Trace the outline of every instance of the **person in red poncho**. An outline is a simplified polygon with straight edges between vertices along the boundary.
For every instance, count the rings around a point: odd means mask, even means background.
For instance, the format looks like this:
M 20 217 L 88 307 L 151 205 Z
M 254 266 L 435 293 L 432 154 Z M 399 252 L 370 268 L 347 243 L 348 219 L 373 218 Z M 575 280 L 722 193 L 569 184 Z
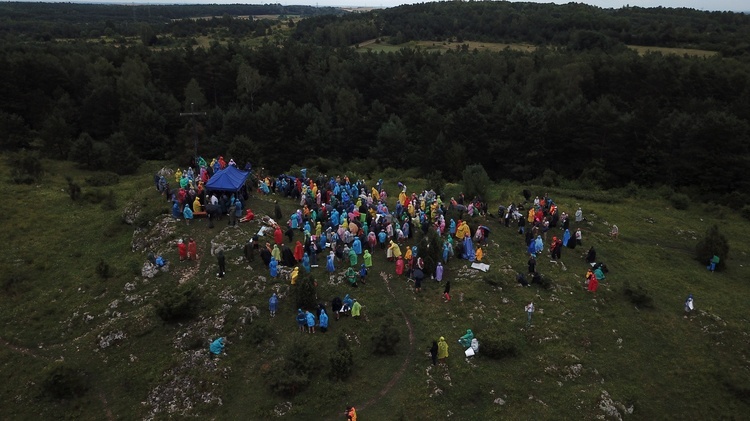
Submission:
M 297 241 L 294 251 L 294 257 L 297 262 L 303 261 L 302 260 L 304 256 L 304 248 L 300 241 Z
M 239 222 L 244 222 L 251 221 L 254 219 L 254 215 L 253 211 L 249 208 L 247 209 L 246 210 L 246 214 L 241 218 Z
M 283 244 L 283 233 L 279 225 L 277 225 L 274 234 L 274 240 L 276 244 L 281 245 Z
M 396 262 L 396 274 L 398 275 L 402 275 L 404 271 L 404 260 L 402 257 L 398 257 L 397 261 Z
M 184 240 L 180 239 L 177 242 L 178 251 L 179 255 L 179 260 L 182 261 L 186 260 L 188 256 L 188 250 L 187 245 L 182 241 Z
M 187 245 L 187 255 L 189 260 L 196 260 L 198 259 L 197 252 L 197 244 L 193 238 L 190 238 Z
M 589 271 L 588 278 L 588 283 L 587 287 L 588 291 L 592 292 L 596 292 L 596 291 L 598 287 L 599 283 L 596 277 L 593 273 L 593 272 Z

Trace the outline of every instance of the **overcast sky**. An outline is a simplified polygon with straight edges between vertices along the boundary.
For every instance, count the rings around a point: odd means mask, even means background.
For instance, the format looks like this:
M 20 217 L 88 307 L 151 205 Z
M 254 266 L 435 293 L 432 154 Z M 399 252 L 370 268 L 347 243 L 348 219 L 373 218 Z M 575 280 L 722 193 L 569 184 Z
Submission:
M 256 1 L 228 0 L 156 0 L 152 1 L 146 0 L 72 0 L 79 3 L 158 4 L 188 4 L 207 3 L 234 4 L 238 3 L 253 4 L 279 3 L 285 5 L 297 4 L 308 5 L 315 5 L 377 7 L 390 7 L 402 4 L 422 2 L 415 0 L 278 0 Z M 750 11 L 750 0 L 588 0 L 582 2 L 606 8 L 619 8 L 626 5 L 645 7 L 655 7 L 659 6 L 670 7 L 683 7 L 706 10 Z M 560 4 L 568 4 L 569 0 L 560 1 L 540 0 L 524 0 L 540 3 L 548 3 L 552 2 Z M 70 0 L 46 0 L 57 2 L 63 1 L 72 2 Z M 38 0 L 24 0 L 28 1 L 40 1 Z

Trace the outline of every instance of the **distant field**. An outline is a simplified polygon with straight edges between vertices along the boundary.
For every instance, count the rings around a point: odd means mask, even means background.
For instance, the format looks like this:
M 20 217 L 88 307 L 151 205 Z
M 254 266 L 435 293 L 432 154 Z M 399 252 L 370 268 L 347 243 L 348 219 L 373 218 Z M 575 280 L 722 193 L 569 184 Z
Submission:
M 460 49 L 463 45 L 467 45 L 469 50 L 479 50 L 500 51 L 508 49 L 527 52 L 531 52 L 535 51 L 537 47 L 531 44 L 519 43 L 492 43 L 468 41 L 463 42 L 459 42 L 413 41 L 407 43 L 395 45 L 382 42 L 377 44 L 374 39 L 359 44 L 359 49 L 363 51 L 384 52 L 397 51 L 403 47 L 423 49 L 429 51 L 442 51 Z
M 525 52 L 534 52 L 538 47 L 532 44 L 520 43 L 498 43 L 467 41 L 462 42 L 412 41 L 403 44 L 393 45 L 386 42 L 376 43 L 375 40 L 369 40 L 358 44 L 358 48 L 362 51 L 385 52 L 397 51 L 402 48 L 406 47 L 411 48 L 418 48 L 430 51 L 445 51 L 460 48 L 464 45 L 468 46 L 468 50 L 475 50 L 502 51 L 506 49 Z M 717 55 L 719 52 L 706 50 L 683 48 L 655 47 L 646 46 L 628 45 L 628 48 L 632 49 L 643 55 L 649 52 L 656 52 L 664 54 L 686 55 L 698 57 L 709 57 Z
M 641 55 L 644 55 L 648 52 L 658 52 L 664 54 L 686 55 L 700 57 L 709 57 L 718 55 L 718 52 L 714 51 L 696 49 L 682 48 L 657 47 L 651 46 L 646 46 L 628 45 L 628 47 L 636 51 Z

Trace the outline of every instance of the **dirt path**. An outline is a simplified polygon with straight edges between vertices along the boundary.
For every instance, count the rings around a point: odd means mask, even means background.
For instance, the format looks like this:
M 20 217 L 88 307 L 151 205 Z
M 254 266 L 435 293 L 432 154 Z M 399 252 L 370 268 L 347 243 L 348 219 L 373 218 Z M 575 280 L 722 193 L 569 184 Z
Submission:
M 362 411 L 378 402 L 389 393 L 392 388 L 400 379 L 410 363 L 412 353 L 414 349 L 415 341 L 413 326 L 405 311 L 401 308 L 401 313 L 409 332 L 408 336 L 409 342 L 409 349 L 407 355 L 400 368 L 393 375 L 386 385 L 380 390 L 378 394 L 374 396 L 364 404 L 360 406 L 354 406 L 360 411 Z M 385 282 L 387 290 L 395 300 L 395 295 L 391 289 L 388 279 L 388 276 L 383 273 L 381 275 Z
M 40 359 L 47 359 L 40 356 L 34 352 L 30 349 L 17 346 L 12 344 L 4 339 L 0 338 L 0 346 L 25 355 Z

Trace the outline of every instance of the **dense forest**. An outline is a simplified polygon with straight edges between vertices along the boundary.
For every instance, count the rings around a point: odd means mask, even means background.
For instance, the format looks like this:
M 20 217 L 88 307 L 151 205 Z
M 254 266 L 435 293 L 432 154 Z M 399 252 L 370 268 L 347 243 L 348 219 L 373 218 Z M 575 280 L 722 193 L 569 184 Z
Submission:
M 503 2 L 441 2 L 399 7 L 360 15 L 314 17 L 288 23 L 291 36 L 268 37 L 266 32 L 244 27 L 226 11 L 196 6 L 151 6 L 152 17 L 136 16 L 141 29 L 148 24 L 149 34 L 119 32 L 134 21 L 132 9 L 116 12 L 116 6 L 57 5 L 34 19 L 40 4 L 3 3 L 0 45 L 0 140 L 5 151 L 32 150 L 51 158 L 73 160 L 88 168 L 108 168 L 117 172 L 130 172 L 139 159 L 189 160 L 197 136 L 201 155 L 225 154 L 278 173 L 298 164 L 325 171 L 349 170 L 364 174 L 383 168 L 417 168 L 422 174 L 454 181 L 468 164 L 481 163 L 493 179 L 529 180 L 551 175 L 578 180 L 587 186 L 666 185 L 703 200 L 722 202 L 750 200 L 748 145 L 750 138 L 750 17 L 734 13 L 714 13 L 683 9 L 602 9 L 573 3 L 564 6 Z M 456 42 L 456 48 L 442 54 L 406 47 L 391 53 L 368 52 L 348 45 L 374 38 L 398 42 L 414 39 Z M 721 53 L 707 58 L 651 53 L 641 55 L 624 44 L 707 47 Z M 464 40 L 530 42 L 540 46 L 533 53 L 474 51 L 461 44 Z M 174 38 L 191 37 L 221 29 L 223 40 L 204 45 L 174 44 Z M 130 39 L 110 44 L 80 28 L 85 25 Z M 169 19 L 191 15 L 228 15 L 201 23 L 177 24 Z M 207 115 L 193 120 L 178 115 L 192 106 Z

